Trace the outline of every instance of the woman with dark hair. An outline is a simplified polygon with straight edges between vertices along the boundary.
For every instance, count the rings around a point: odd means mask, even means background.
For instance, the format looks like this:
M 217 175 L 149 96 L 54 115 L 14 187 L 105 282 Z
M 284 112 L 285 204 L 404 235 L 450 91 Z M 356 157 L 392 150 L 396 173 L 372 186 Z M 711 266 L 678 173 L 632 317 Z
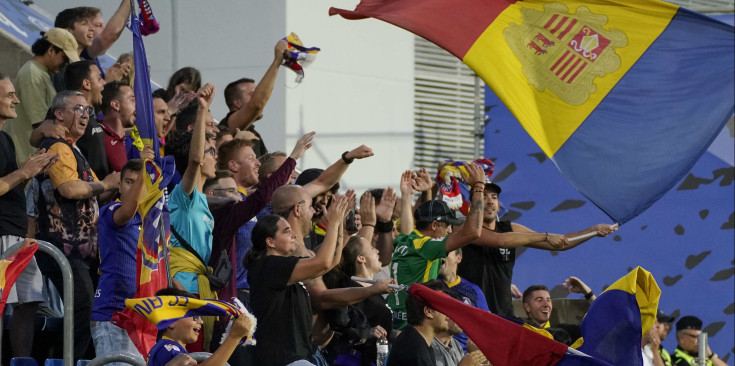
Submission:
M 244 265 L 248 270 L 248 282 L 251 287 L 251 305 L 253 313 L 259 321 L 255 336 L 257 343 L 254 352 L 254 364 L 267 366 L 300 365 L 314 365 L 310 362 L 313 351 L 310 338 L 312 326 L 312 310 L 307 290 L 301 282 L 319 277 L 337 265 L 340 261 L 343 244 L 342 237 L 344 219 L 354 200 L 354 192 L 343 196 L 335 197 L 327 213 L 328 224 L 326 237 L 316 255 L 310 258 L 292 257 L 299 245 L 297 240 L 288 222 L 282 217 L 275 215 L 269 215 L 259 219 L 252 231 L 253 246 L 244 259 Z M 302 201 L 295 205 L 308 204 Z
M 179 94 L 193 92 L 195 92 L 200 89 L 202 81 L 200 72 L 196 68 L 190 67 L 185 67 L 176 71 L 170 78 L 166 91 L 169 96 L 173 97 Z
M 365 317 L 370 327 L 369 337 L 365 343 L 353 347 L 351 352 L 339 354 L 334 361 L 333 365 L 354 366 L 368 366 L 376 362 L 376 340 L 380 338 L 390 338 L 392 330 L 392 313 L 381 293 L 376 293 L 353 305 L 355 309 L 359 310 Z M 377 286 L 351 280 L 352 276 L 364 278 L 372 280 L 382 267 L 379 255 L 379 250 L 373 246 L 371 238 L 365 238 L 358 235 L 349 239 L 342 252 L 342 263 L 330 273 L 330 276 L 325 276 L 325 282 L 329 282 L 337 287 L 360 287 Z M 371 194 L 367 193 L 362 196 L 360 210 L 361 220 L 369 224 L 375 222 L 375 200 Z M 384 288 L 386 282 L 396 284 L 395 280 L 381 280 L 378 288 Z M 337 350 L 339 342 L 332 341 L 330 345 L 335 344 L 333 350 Z

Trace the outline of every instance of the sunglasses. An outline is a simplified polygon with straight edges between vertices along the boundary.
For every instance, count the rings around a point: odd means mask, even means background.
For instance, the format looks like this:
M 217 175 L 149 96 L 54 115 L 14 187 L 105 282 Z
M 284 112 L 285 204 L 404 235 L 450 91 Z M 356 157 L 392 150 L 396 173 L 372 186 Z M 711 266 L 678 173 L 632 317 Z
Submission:
M 86 112 L 88 116 L 90 116 L 94 115 L 94 108 L 90 106 L 84 107 L 86 106 L 78 105 L 73 107 L 65 108 L 63 109 L 72 109 L 79 117 L 83 116 Z
M 215 147 L 211 147 L 207 149 L 203 152 L 206 154 L 208 153 L 214 156 L 216 156 L 216 151 Z

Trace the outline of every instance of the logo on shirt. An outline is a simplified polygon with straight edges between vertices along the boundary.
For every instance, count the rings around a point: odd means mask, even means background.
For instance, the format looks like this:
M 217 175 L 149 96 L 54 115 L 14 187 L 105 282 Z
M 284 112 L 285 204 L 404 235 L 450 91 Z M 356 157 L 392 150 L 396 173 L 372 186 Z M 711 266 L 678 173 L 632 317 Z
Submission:
M 163 347 L 169 352 L 172 352 L 172 350 L 179 352 L 180 352 L 180 348 L 178 346 L 170 344 L 168 344 Z

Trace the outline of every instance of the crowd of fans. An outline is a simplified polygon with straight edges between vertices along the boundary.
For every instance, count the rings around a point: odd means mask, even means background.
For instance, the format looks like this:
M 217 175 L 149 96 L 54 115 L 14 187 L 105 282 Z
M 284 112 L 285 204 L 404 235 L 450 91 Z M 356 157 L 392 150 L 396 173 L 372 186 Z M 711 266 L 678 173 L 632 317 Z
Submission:
M 385 338 L 392 347 L 387 365 L 476 365 L 488 363 L 475 344 L 450 319 L 395 286 L 423 283 L 473 306 L 508 317 L 514 317 L 512 299 L 521 297 L 529 325 L 547 329 L 559 340 L 570 344 L 579 337 L 578 325 L 550 324 L 552 302 L 546 286 L 531 286 L 522 293 L 511 283 L 517 247 L 566 251 L 586 241 L 568 239 L 591 232 L 603 238 L 616 229 L 602 224 L 564 235 L 539 232 L 498 217 L 500 186 L 487 180 L 483 169 L 473 163 L 465 166 L 471 194 L 469 214 L 462 220 L 436 194 L 436 187 L 426 170 L 404 172 L 400 178 L 400 197 L 390 188 L 339 194 L 339 179 L 356 160 L 369 158 L 374 152 L 365 145 L 346 151 L 325 169 L 296 170 L 296 161 L 310 149 L 315 132 L 302 135 L 290 153 L 269 151 L 253 124 L 262 117 L 281 64 L 288 55 L 285 41 L 275 44 L 273 61 L 259 81 L 241 77 L 225 87 L 223 95 L 230 112 L 217 124 L 208 108 L 217 94 L 195 68 L 187 67 L 173 73 L 166 88 L 151 93 L 161 155 L 174 157 L 176 171 L 165 193 L 171 226 L 169 267 L 174 287 L 161 290 L 160 294 L 223 299 L 237 297 L 257 318 L 254 347 L 236 347 L 252 325 L 243 316 L 234 324 L 229 337 L 220 345 L 224 324 L 213 317 L 185 317 L 161 332 L 159 343 L 144 356 L 112 318 L 136 292 L 136 249 L 142 223 L 138 206 L 145 193 L 143 160 L 153 158 L 156 152 L 136 134 L 132 55 L 122 55 L 115 65 L 104 71 L 96 59 L 117 40 L 131 11 L 125 0 L 105 25 L 98 8 L 67 8 L 31 47 L 35 58 L 21 67 L 13 80 L 0 74 L 0 232 L 3 251 L 16 242 L 42 238 L 59 248 L 72 266 L 74 286 L 74 359 L 87 359 L 125 351 L 153 365 L 193 363 L 186 352 L 213 351 L 207 364 L 258 365 L 370 365 L 378 362 L 377 344 Z M 9 327 L 12 356 L 31 356 L 34 339 L 34 318 L 40 303 L 47 300 L 44 276 L 63 292 L 60 268 L 48 255 L 38 252 L 11 290 L 12 317 Z M 683 364 L 694 358 L 701 321 L 685 316 L 676 324 L 679 347 L 672 357 L 660 347 L 673 319 L 660 312 L 656 327 L 643 339 L 642 352 L 652 364 Z M 596 296 L 580 279 L 571 276 L 564 285 L 592 302 Z M 46 357 L 58 357 L 59 349 L 52 349 Z M 713 365 L 725 364 L 713 353 Z

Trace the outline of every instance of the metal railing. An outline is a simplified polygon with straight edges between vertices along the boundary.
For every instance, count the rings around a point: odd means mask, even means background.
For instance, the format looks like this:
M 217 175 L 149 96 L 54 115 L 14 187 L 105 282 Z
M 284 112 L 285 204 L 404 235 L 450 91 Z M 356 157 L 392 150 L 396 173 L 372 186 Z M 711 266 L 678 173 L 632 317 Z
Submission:
M 110 354 L 103 356 L 97 357 L 90 361 L 86 366 L 100 366 L 105 365 L 109 363 L 116 362 L 122 362 L 127 363 L 134 366 L 145 366 L 146 364 L 142 358 L 136 357 L 128 353 L 120 353 L 116 354 Z
M 73 366 L 73 319 L 74 315 L 73 298 L 73 277 L 70 265 L 64 254 L 53 245 L 45 241 L 37 240 L 39 246 L 38 250 L 46 253 L 52 257 L 59 265 L 61 270 L 64 289 L 63 290 L 63 307 L 64 311 L 63 324 L 63 366 Z M 9 248 L 0 255 L 0 261 L 13 254 L 19 249 L 23 242 L 23 240 L 9 247 Z M 0 332 L 0 354 L 2 354 L 1 346 L 2 344 L 1 336 L 2 332 Z M 0 330 L 2 330 L 2 314 L 0 314 Z

